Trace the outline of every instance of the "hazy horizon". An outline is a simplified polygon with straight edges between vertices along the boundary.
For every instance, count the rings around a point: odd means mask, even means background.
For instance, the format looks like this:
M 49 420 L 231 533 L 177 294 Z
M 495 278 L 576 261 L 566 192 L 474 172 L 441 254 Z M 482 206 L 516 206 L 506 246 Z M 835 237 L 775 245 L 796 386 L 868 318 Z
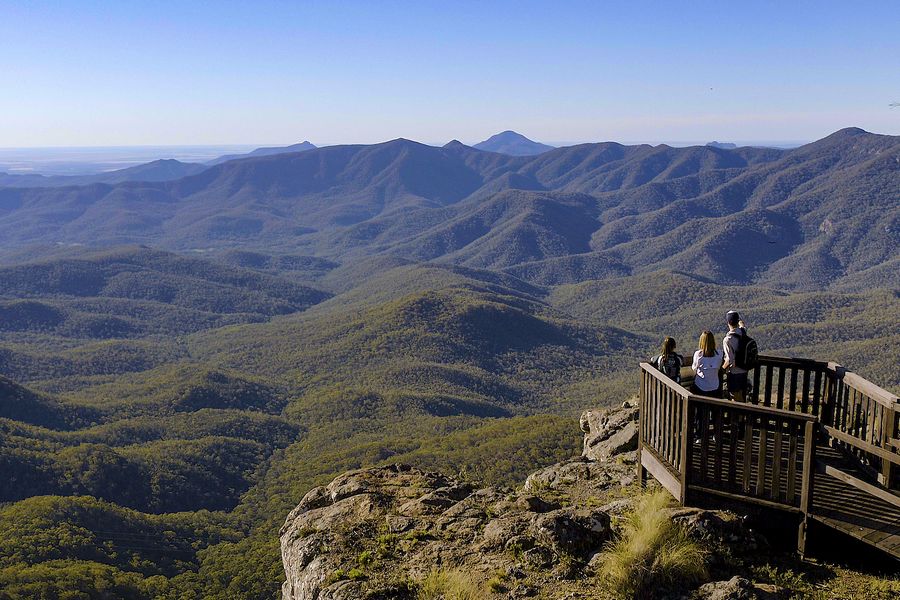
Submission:
M 238 144 L 207 145 L 201 144 L 177 145 L 87 146 L 75 146 L 0 148 L 0 173 L 28 175 L 88 175 L 118 170 L 143 164 L 162 159 L 174 159 L 183 162 L 205 163 L 224 155 L 247 153 L 258 147 L 287 146 L 302 140 L 280 143 Z M 735 140 L 717 139 L 704 141 L 640 140 L 606 140 L 561 142 L 536 140 L 557 147 L 563 147 L 585 143 L 616 142 L 628 145 L 648 144 L 653 145 L 665 144 L 675 147 L 703 145 L 713 141 L 723 143 L 733 143 L 739 146 L 755 146 L 792 148 L 815 140 Z M 420 143 L 439 147 L 450 141 L 434 142 L 415 140 Z M 312 143 L 319 147 L 344 144 Z M 466 141 L 466 145 L 473 145 L 484 140 Z M 389 140 L 374 143 L 383 143 Z

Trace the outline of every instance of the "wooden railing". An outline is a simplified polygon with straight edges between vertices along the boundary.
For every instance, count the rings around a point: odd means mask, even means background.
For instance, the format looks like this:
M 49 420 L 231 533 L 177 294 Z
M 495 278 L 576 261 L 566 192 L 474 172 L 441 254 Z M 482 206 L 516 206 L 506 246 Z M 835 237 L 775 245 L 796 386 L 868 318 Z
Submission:
M 749 373 L 749 378 L 752 383 L 752 389 L 747 400 L 758 405 L 812 414 L 818 416 L 821 412 L 827 398 L 829 380 L 828 363 L 805 359 L 797 359 L 769 356 L 760 356 L 759 365 Z
M 811 467 L 816 418 L 812 415 L 748 403 L 740 404 L 692 394 L 647 363 L 643 363 L 640 402 L 639 447 L 641 452 L 642 476 L 644 468 L 684 504 L 692 492 L 711 493 L 759 500 L 763 504 L 774 504 L 801 509 L 804 477 Z
M 900 402 L 897 397 L 836 363 L 793 358 L 761 356 L 759 366 L 750 372 L 753 391 L 748 396 L 748 401 L 757 405 L 774 407 L 816 416 L 833 445 L 854 456 L 860 461 L 860 465 L 888 489 L 900 487 L 894 465 L 900 462 L 900 444 L 897 439 L 900 428 Z
M 800 510 L 808 491 L 803 485 L 811 472 L 815 441 L 815 416 L 773 408 L 693 396 L 689 405 L 694 425 L 691 431 L 696 451 L 689 462 L 690 490 L 751 499 L 765 505 L 774 504 L 786 509 L 795 508 Z
M 649 472 L 683 504 L 694 494 L 712 494 L 803 514 L 800 543 L 805 545 L 805 522 L 810 513 L 816 469 L 891 505 L 900 507 L 900 496 L 897 492 L 900 468 L 900 400 L 894 395 L 834 363 L 762 355 L 758 366 L 748 374 L 753 386 L 745 404 L 693 394 L 646 362 L 641 364 L 639 443 L 639 469 L 642 482 Z M 829 464 L 816 464 L 816 444 L 828 444 L 828 452 L 853 459 L 853 474 Z
M 856 457 L 862 466 L 878 478 L 879 483 L 890 489 L 898 486 L 894 465 L 900 463 L 900 446 L 897 439 L 900 410 L 897 397 L 857 375 L 846 371 L 841 367 L 832 363 L 829 368 L 842 376 L 835 378 L 831 390 L 831 403 L 822 420 L 825 430 L 833 440 L 833 445 Z
M 689 443 L 688 429 L 690 425 L 687 411 L 690 395 L 687 390 L 664 375 L 647 363 L 641 363 L 642 373 L 639 414 L 639 446 L 648 471 L 683 504 L 686 495 L 687 453 Z

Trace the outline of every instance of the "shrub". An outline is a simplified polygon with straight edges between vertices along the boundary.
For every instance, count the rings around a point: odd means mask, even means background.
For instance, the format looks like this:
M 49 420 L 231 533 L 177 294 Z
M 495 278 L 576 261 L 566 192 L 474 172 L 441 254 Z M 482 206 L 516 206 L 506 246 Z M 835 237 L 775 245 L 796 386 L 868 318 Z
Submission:
M 506 591 L 506 588 L 503 577 L 499 576 L 492 577 L 487 583 L 486 586 L 491 593 L 498 594 Z
M 417 600 L 483 600 L 485 595 L 479 587 L 471 580 L 470 576 L 460 571 L 440 569 L 429 572 L 423 580 L 419 583 L 417 591 Z
M 375 553 L 371 550 L 365 550 L 358 555 L 357 560 L 358 564 L 362 567 L 367 567 L 372 566 L 376 561 Z
M 666 492 L 657 492 L 642 498 L 633 512 L 625 520 L 619 535 L 612 541 L 602 555 L 600 573 L 611 594 L 618 598 L 640 600 L 658 597 L 660 590 L 676 589 L 699 581 L 706 578 L 705 553 L 697 543 L 687 537 L 683 529 L 671 520 L 664 510 L 669 500 Z

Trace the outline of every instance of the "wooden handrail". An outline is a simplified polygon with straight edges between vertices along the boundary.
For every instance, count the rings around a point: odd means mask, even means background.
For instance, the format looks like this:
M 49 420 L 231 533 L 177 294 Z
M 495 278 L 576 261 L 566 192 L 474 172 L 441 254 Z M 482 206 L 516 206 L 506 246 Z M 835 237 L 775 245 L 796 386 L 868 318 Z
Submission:
M 818 420 L 816 416 L 810 414 L 747 403 L 742 403 L 729 400 L 725 400 L 691 394 L 689 394 L 689 400 L 697 403 L 718 406 L 734 410 L 752 412 L 771 416 L 775 416 L 800 422 L 815 422 Z
M 830 426 L 823 426 L 823 430 L 836 439 L 865 452 L 879 457 L 894 464 L 900 465 L 900 454 L 895 453 L 864 441 Z
M 777 366 L 793 367 L 799 367 L 814 370 L 826 370 L 830 366 L 828 362 L 811 359 L 802 358 L 786 357 L 771 355 L 759 355 L 759 360 L 760 364 L 769 364 Z
M 895 395 L 860 376 L 852 372 L 848 371 L 843 374 L 843 382 L 847 385 L 851 386 L 877 402 L 891 409 L 900 409 L 900 399 Z
M 646 362 L 641 362 L 640 365 L 642 369 L 648 373 L 684 398 L 687 398 L 689 394 L 688 390 L 658 370 L 657 368 Z

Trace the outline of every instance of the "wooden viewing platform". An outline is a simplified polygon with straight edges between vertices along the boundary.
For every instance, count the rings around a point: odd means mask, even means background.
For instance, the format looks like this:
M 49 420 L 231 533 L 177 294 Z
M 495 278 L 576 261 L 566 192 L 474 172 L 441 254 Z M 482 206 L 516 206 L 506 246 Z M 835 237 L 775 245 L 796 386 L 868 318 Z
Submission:
M 852 536 L 900 559 L 900 408 L 898 397 L 833 362 L 762 356 L 758 366 L 748 374 L 753 387 L 744 404 L 692 394 L 683 386 L 693 378 L 692 373 L 679 385 L 648 363 L 641 363 L 640 413 L 638 450 L 639 478 L 643 484 L 648 472 L 683 505 L 701 495 L 745 502 L 798 515 L 798 550 L 803 555 L 807 550 L 807 526 L 812 520 Z

